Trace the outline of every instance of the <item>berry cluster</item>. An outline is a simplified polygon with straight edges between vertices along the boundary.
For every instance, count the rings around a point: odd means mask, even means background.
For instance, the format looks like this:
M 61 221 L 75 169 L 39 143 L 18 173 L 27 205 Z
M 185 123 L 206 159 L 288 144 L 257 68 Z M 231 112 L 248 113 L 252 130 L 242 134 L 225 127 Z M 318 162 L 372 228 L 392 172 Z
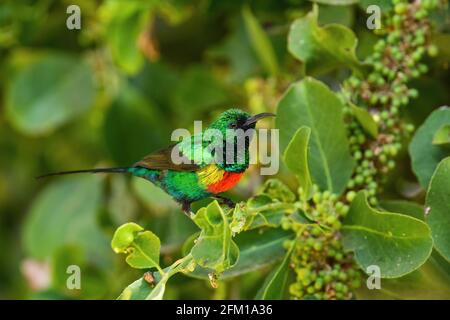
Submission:
M 353 198 L 355 190 L 364 189 L 368 191 L 370 204 L 376 205 L 377 201 L 375 196 L 380 190 L 379 185 L 383 184 L 386 173 L 395 167 L 395 157 L 401 149 L 403 139 L 414 131 L 414 126 L 403 121 L 399 114 L 400 110 L 409 103 L 410 99 L 417 98 L 418 90 L 408 87 L 408 82 L 413 79 L 428 71 L 428 66 L 420 62 L 426 53 L 432 56 L 438 54 L 435 46 L 429 44 L 430 25 L 426 19 L 429 11 L 439 5 L 438 0 L 417 0 L 411 3 L 404 0 L 393 0 L 394 6 L 394 12 L 385 18 L 385 26 L 375 32 L 383 37 L 375 44 L 373 54 L 366 59 L 365 63 L 371 70 L 366 79 L 354 75 L 344 82 L 343 93 L 346 99 L 361 107 L 366 108 L 371 114 L 379 129 L 379 134 L 375 140 L 367 136 L 361 126 L 352 116 L 352 109 L 348 106 L 345 111 L 348 117 L 348 127 L 352 154 L 358 165 L 354 175 L 348 184 L 349 193 L 347 195 L 349 202 Z
M 307 214 L 310 219 L 316 221 L 318 224 L 303 224 L 286 219 L 282 224 L 282 228 L 295 230 L 297 236 L 296 240 L 288 241 L 284 244 L 288 248 L 293 245 L 294 249 L 291 262 L 296 274 L 296 282 L 290 286 L 290 294 L 296 299 L 348 299 L 352 297 L 352 290 L 360 286 L 361 274 L 353 260 L 352 254 L 344 252 L 340 239 L 341 220 L 347 215 L 349 208 L 347 204 L 338 200 L 337 196 L 327 191 L 321 193 L 315 185 L 312 200 L 302 203 L 300 209 Z

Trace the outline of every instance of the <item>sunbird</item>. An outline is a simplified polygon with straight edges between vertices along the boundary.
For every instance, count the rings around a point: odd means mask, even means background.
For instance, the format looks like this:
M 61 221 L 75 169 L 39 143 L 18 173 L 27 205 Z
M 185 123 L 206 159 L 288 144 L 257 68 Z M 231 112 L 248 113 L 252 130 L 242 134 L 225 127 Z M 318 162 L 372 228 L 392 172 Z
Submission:
M 198 143 L 195 135 L 190 138 L 176 143 L 148 155 L 133 165 L 128 167 L 101 168 L 59 172 L 43 175 L 38 178 L 60 175 L 84 173 L 129 173 L 134 176 L 146 179 L 162 189 L 181 205 L 183 212 L 191 216 L 191 203 L 206 198 L 213 198 L 226 205 L 234 207 L 233 200 L 220 195 L 237 184 L 249 165 L 249 147 L 251 135 L 244 139 L 241 161 L 237 161 L 238 149 L 238 139 L 226 133 L 231 132 L 242 133 L 249 129 L 254 129 L 258 120 L 276 115 L 272 113 L 261 113 L 253 116 L 242 110 L 234 108 L 224 112 L 204 130 L 202 134 L 211 129 L 222 134 L 209 146 L 217 146 L 222 145 L 223 149 L 207 148 L 208 144 L 202 140 Z M 222 150 L 221 158 L 216 154 L 217 150 Z M 174 160 L 173 154 L 178 154 L 177 162 Z M 224 161 L 216 161 L 220 158 Z

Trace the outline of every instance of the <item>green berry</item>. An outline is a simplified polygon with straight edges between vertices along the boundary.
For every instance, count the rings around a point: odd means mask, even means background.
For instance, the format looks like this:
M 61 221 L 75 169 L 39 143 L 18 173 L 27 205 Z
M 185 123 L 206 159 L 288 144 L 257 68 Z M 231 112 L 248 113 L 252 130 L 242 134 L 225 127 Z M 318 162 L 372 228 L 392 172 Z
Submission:
M 407 5 L 404 3 L 399 3 L 397 5 L 396 3 L 394 10 L 396 11 L 394 12 L 400 15 L 403 14 L 407 11 Z
M 438 55 L 439 51 L 437 47 L 438 46 L 433 45 L 429 45 L 427 49 L 427 52 L 430 57 L 436 57 Z
M 346 198 L 348 202 L 352 202 L 356 195 L 356 192 L 354 191 L 350 191 L 346 194 Z

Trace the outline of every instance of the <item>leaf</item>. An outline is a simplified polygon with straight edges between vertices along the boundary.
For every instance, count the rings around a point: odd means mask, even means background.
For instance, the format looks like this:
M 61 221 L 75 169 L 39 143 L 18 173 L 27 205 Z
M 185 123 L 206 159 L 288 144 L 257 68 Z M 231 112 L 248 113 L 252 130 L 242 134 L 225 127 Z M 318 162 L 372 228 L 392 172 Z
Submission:
M 377 138 L 378 134 L 378 126 L 377 124 L 369 112 L 365 109 L 355 106 L 357 105 L 351 104 L 351 108 L 353 112 L 354 115 L 360 124 L 367 133 L 374 138 Z
M 144 231 L 142 227 L 134 223 L 126 223 L 119 227 L 115 232 L 111 242 L 111 246 L 116 253 L 123 253 L 127 254 L 126 261 L 131 267 L 140 269 L 147 268 L 151 268 L 155 267 L 159 269 L 160 241 L 158 237 L 150 231 Z
M 338 24 L 331 24 L 321 27 L 318 24 L 318 7 L 314 6 L 313 10 L 304 17 L 296 20 L 291 26 L 288 37 L 288 51 L 295 57 L 304 62 L 307 74 L 319 74 L 327 72 L 343 65 L 351 68 L 357 72 L 360 67 L 360 63 L 357 58 L 355 52 L 357 41 L 356 37 L 352 31 L 346 27 Z
M 443 268 L 442 263 L 446 264 L 447 268 L 450 266 L 446 261 L 440 261 L 441 257 L 438 257 L 434 251 L 429 260 L 418 269 L 402 277 L 394 279 L 384 279 L 381 284 L 381 289 L 377 290 L 367 290 L 364 285 L 356 291 L 357 299 L 399 299 L 412 300 L 421 299 L 446 300 L 450 299 L 450 273 Z
M 44 259 L 51 256 L 59 247 L 70 244 L 76 244 L 85 249 L 89 253 L 95 255 L 95 259 L 104 258 L 107 251 L 107 239 L 96 224 L 96 216 L 101 204 L 102 193 L 101 188 L 101 182 L 98 177 L 86 175 L 58 180 L 48 185 L 38 196 L 34 201 L 28 214 L 24 225 L 23 242 L 27 253 L 35 258 Z
M 279 228 L 269 228 L 267 229 L 257 229 L 238 234 L 235 238 L 236 243 L 239 247 L 240 253 L 237 263 L 231 268 L 224 271 L 219 278 L 223 280 L 236 277 L 243 274 L 260 269 L 274 263 L 283 257 L 285 253 L 283 243 L 287 240 L 294 239 L 294 234 L 289 231 L 285 231 Z M 207 269 L 197 266 L 193 272 L 186 275 L 197 278 L 208 279 L 208 274 L 212 271 Z M 186 243 L 183 252 L 187 252 L 192 244 Z M 190 242 L 193 242 L 192 237 Z
M 191 272 L 193 268 L 193 259 L 191 255 L 188 255 L 176 261 L 170 266 L 158 272 L 151 273 L 154 280 L 153 285 L 144 280 L 144 278 L 140 278 L 125 288 L 118 298 L 118 299 L 123 300 L 162 300 L 164 295 L 167 282 L 172 276 L 180 272 Z
M 311 128 L 310 145 L 308 157 L 309 167 L 313 182 L 317 184 L 321 190 L 328 190 L 336 194 L 342 193 L 353 171 L 354 161 L 350 154 L 348 141 L 342 111 L 343 105 L 339 98 L 322 83 L 309 77 L 291 86 L 278 104 L 276 123 L 280 131 L 280 146 L 284 150 L 299 127 L 306 126 Z
M 263 285 L 257 294 L 256 299 L 263 300 L 282 300 L 285 295 L 289 273 L 289 265 L 294 246 L 292 246 L 286 254 L 283 260 L 267 277 Z
M 216 200 L 206 207 L 200 209 L 191 219 L 201 228 L 201 232 L 196 242 L 192 248 L 191 253 L 197 263 L 203 267 L 212 269 L 220 273 L 234 265 L 239 257 L 239 249 L 232 239 L 230 229 L 227 218 Z
M 126 287 L 122 292 L 117 299 L 120 300 L 145 300 L 145 299 L 152 291 L 152 286 L 142 278 L 139 278 L 139 279 L 135 281 Z
M 446 124 L 439 128 L 434 135 L 432 143 L 435 145 L 446 145 L 450 144 L 450 124 Z
M 279 71 L 278 61 L 273 48 L 270 40 L 268 36 L 256 18 L 251 11 L 248 5 L 243 7 L 242 12 L 243 17 L 248 35 L 256 54 L 264 67 L 269 74 L 273 76 L 277 75 Z
M 450 261 L 450 190 L 450 156 L 441 161 L 432 177 L 426 198 L 426 215 L 425 220 L 428 224 L 430 226 L 435 248 L 444 258 Z
M 444 125 L 450 124 L 450 108 L 446 107 L 443 107 L 432 112 L 421 126 L 417 130 L 409 146 L 409 152 L 412 162 L 412 168 L 420 183 L 423 188 L 427 188 L 432 175 L 440 161 L 447 156 L 450 155 L 450 151 L 442 146 L 432 144 L 433 138 L 436 132 Z
M 110 47 L 114 61 L 126 72 L 132 74 L 136 73 L 142 66 L 144 62 L 144 58 L 138 47 L 138 40 L 139 36 L 144 29 L 149 20 L 151 9 L 155 2 L 140 3 L 135 1 L 129 2 L 106 1 L 100 8 L 100 17 L 104 26 L 106 31 L 107 43 Z
M 354 6 L 345 6 L 347 5 L 342 6 L 340 5 L 332 6 L 324 5 L 326 6 L 319 5 L 320 11 L 318 21 L 319 25 L 326 25 L 332 23 L 343 25 L 350 28 L 354 25 L 355 17 L 355 10 Z M 360 36 L 358 33 L 358 46 L 357 51 L 360 47 Z M 359 0 L 355 0 L 356 2 Z
M 263 227 L 278 227 L 280 224 L 282 219 L 285 215 L 285 208 L 277 208 L 277 205 L 282 204 L 266 195 L 262 194 L 263 195 L 258 195 L 249 199 L 247 203 L 248 209 L 252 211 L 252 217 L 251 222 L 246 229 L 247 230 Z M 271 207 L 272 204 L 275 207 Z
M 246 203 L 241 203 L 236 206 L 233 211 L 230 226 L 233 236 L 243 231 L 245 231 L 263 227 L 271 227 L 275 228 L 280 226 L 282 220 L 286 215 L 294 213 L 296 211 L 295 204 L 287 202 L 281 202 L 276 198 L 271 196 L 267 193 L 262 193 L 248 199 Z M 284 187 L 288 188 L 277 180 L 273 179 L 273 182 L 279 182 Z
M 385 201 L 381 201 L 380 204 L 382 208 L 390 212 L 396 212 L 410 216 L 423 221 L 425 216 L 424 207 L 416 203 L 402 200 L 389 200 Z
M 306 200 L 310 199 L 312 195 L 312 183 L 308 165 L 308 147 L 310 138 L 311 130 L 309 127 L 305 127 L 303 126 L 297 130 L 293 137 L 286 148 L 284 154 L 284 160 L 289 170 L 296 174 L 301 188 Z
M 67 122 L 88 111 L 93 103 L 95 92 L 92 71 L 89 65 L 79 58 L 63 54 L 51 54 L 34 61 L 22 70 L 14 77 L 7 93 L 6 102 L 6 108 L 7 116 L 14 126 L 24 134 L 33 135 L 48 134 Z
M 423 222 L 419 220 L 408 216 L 395 213 L 378 211 L 370 207 L 367 202 L 365 191 L 360 191 L 352 201 L 349 212 L 343 223 L 343 243 L 345 250 L 354 251 L 357 263 L 365 270 L 368 266 L 377 265 L 380 269 L 382 278 L 394 278 L 402 276 L 411 272 L 418 268 L 427 260 L 431 253 L 432 247 L 432 241 L 430 231 L 427 225 Z
M 296 198 L 294 193 L 283 183 L 277 179 L 268 179 L 264 184 L 260 190 L 259 193 L 266 195 L 271 198 L 277 200 L 281 202 L 285 202 L 290 203 L 294 202 Z

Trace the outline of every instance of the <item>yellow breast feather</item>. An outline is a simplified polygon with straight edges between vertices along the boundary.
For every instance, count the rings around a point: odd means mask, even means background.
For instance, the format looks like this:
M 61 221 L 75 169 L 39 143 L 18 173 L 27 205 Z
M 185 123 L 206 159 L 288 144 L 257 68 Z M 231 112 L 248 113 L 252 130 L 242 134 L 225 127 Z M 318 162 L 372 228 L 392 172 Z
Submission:
M 201 169 L 197 172 L 199 180 L 200 183 L 206 186 L 219 182 L 222 180 L 224 174 L 224 170 L 220 169 L 217 165 L 213 164 L 210 164 Z

